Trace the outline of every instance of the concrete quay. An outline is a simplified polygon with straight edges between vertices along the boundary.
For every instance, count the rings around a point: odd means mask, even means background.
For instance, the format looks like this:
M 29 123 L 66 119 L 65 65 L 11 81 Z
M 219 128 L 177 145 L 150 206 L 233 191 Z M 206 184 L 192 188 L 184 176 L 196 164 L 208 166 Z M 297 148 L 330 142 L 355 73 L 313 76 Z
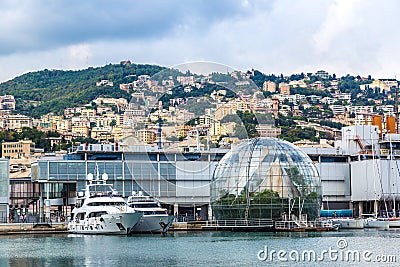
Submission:
M 168 231 L 172 231 L 170 232 L 177 231 L 197 231 L 202 230 L 203 226 L 206 226 L 206 222 L 204 221 L 190 221 L 188 222 L 173 222 L 171 226 Z
M 67 223 L 62 223 L 0 223 L 0 235 L 26 234 L 63 234 L 68 233 L 67 228 Z M 176 231 L 197 231 L 202 230 L 202 227 L 206 225 L 206 222 L 173 222 L 172 226 L 167 230 L 171 232 Z

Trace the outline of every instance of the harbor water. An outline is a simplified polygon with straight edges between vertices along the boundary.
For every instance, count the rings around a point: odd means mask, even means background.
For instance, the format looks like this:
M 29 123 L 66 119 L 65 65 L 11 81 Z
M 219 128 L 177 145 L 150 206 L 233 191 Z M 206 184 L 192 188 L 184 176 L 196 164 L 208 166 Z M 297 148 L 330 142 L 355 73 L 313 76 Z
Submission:
M 0 237 L 0 266 L 269 266 L 273 265 L 282 266 L 400 266 L 400 230 L 387 230 L 365 229 L 361 230 L 328 232 L 305 232 L 277 233 L 259 232 L 243 233 L 221 232 L 180 232 L 170 233 L 164 237 L 160 235 L 111 236 L 104 235 L 75 235 L 69 234 L 47 235 L 9 235 Z

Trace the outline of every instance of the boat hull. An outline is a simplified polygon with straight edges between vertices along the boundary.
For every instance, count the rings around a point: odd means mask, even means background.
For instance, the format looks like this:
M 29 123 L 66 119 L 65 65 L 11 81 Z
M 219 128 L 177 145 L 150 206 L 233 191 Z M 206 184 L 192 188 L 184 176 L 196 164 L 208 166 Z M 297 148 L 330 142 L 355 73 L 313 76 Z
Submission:
M 364 224 L 363 220 L 351 219 L 346 219 L 342 220 L 334 220 L 331 222 L 335 225 L 339 225 L 339 228 L 344 229 L 362 229 L 364 228 Z
M 138 224 L 134 226 L 133 231 L 133 232 L 138 233 L 157 233 L 166 232 L 171 224 L 174 218 L 174 216 L 166 215 L 157 215 L 153 214 L 155 215 L 143 215 Z
M 392 228 L 400 228 L 400 220 L 389 220 L 389 227 Z
M 143 214 L 137 213 L 118 213 L 116 214 L 112 214 L 102 215 L 101 217 L 93 218 L 89 218 L 84 220 L 76 221 L 71 221 L 68 225 L 68 232 L 72 233 L 81 234 L 104 234 L 123 235 L 127 235 L 132 234 L 134 226 L 138 224 Z
M 389 219 L 383 218 L 385 219 L 379 219 L 379 221 L 382 221 L 389 222 L 389 228 L 400 228 L 400 219 L 396 218 L 397 219 Z
M 364 220 L 364 227 L 367 228 L 374 228 L 385 229 L 389 229 L 389 221 L 371 220 Z

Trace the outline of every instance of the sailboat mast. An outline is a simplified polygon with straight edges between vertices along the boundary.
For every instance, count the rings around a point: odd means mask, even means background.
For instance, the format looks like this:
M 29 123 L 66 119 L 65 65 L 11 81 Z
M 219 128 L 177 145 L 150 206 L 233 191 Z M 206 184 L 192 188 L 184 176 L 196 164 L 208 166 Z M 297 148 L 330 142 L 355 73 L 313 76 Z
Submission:
M 389 135 L 390 154 L 390 159 L 389 163 L 390 169 L 389 171 L 390 175 L 390 182 L 393 186 L 393 188 L 395 184 L 394 183 L 392 180 L 394 176 L 394 174 L 392 177 L 393 172 L 392 161 L 393 158 L 392 143 L 391 135 Z M 392 193 L 392 189 L 390 189 L 390 193 L 392 194 L 393 202 L 393 216 L 396 217 L 397 217 L 396 212 L 396 203 L 394 194 Z
M 377 197 L 376 186 L 376 182 L 375 177 L 376 179 L 375 170 L 375 166 L 376 162 L 375 159 L 374 140 L 372 134 L 372 132 L 370 132 L 371 143 L 372 149 L 372 157 L 373 165 L 372 163 L 373 171 L 373 179 L 374 197 L 374 213 L 375 219 L 377 216 L 378 206 Z M 378 167 L 377 165 L 376 167 Z
M 399 116 L 398 99 L 398 94 L 399 84 L 397 84 L 395 92 L 395 110 L 396 120 L 395 118 L 396 126 L 396 134 L 400 133 L 399 132 Z M 393 193 L 393 207 L 394 217 L 397 217 L 396 210 L 396 206 L 395 197 Z M 393 156 L 392 152 L 392 148 L 391 137 L 390 139 L 390 162 L 392 162 L 392 156 Z M 394 187 L 394 182 L 393 185 Z M 396 80 L 397 82 L 397 79 Z
M 399 133 L 399 116 L 398 99 L 398 93 L 399 85 L 397 85 L 395 91 L 395 112 L 396 120 L 395 118 L 396 126 L 396 133 Z

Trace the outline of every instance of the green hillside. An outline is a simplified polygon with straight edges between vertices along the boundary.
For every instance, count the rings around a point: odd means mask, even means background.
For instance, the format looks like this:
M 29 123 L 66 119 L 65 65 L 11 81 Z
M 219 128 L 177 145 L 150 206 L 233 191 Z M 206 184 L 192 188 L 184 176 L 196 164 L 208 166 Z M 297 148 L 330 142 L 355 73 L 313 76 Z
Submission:
M 89 103 L 96 98 L 101 96 L 106 97 L 125 98 L 129 101 L 131 96 L 126 92 L 119 89 L 119 84 L 131 82 L 137 79 L 137 76 L 145 74 L 152 75 L 164 69 L 163 67 L 152 65 L 126 64 L 110 64 L 105 66 L 75 71 L 51 70 L 45 70 L 34 72 L 24 74 L 11 80 L 0 84 L 0 95 L 9 94 L 14 96 L 16 100 L 16 112 L 37 118 L 44 114 L 51 112 L 61 114 L 64 108 L 72 107 Z M 114 83 L 114 87 L 106 86 L 97 87 L 96 82 L 106 79 Z

